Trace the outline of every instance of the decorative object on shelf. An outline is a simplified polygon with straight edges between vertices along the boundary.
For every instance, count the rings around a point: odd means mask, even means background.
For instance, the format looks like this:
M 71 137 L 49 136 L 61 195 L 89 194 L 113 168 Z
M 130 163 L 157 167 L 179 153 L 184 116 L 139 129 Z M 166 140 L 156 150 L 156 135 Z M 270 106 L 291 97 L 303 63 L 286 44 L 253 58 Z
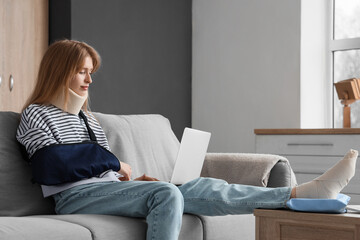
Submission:
M 345 80 L 334 83 L 338 96 L 338 97 L 341 101 L 341 105 L 342 103 L 344 105 L 343 110 L 343 127 L 346 128 L 350 128 L 351 126 L 351 113 L 350 104 L 351 104 L 357 100 L 360 99 L 360 79 L 354 78 Z

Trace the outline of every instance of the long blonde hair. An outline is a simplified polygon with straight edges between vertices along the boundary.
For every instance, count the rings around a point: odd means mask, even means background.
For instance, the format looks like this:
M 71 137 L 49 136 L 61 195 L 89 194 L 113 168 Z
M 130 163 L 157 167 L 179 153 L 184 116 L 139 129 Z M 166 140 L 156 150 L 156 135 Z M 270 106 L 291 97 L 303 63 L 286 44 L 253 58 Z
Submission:
M 66 108 L 69 97 L 69 90 L 70 82 L 77 72 L 78 74 L 85 62 L 85 58 L 89 56 L 92 58 L 93 66 L 92 74 L 99 69 L 101 62 L 100 56 L 94 48 L 83 42 L 72 40 L 66 40 L 68 39 L 55 42 L 51 44 L 45 53 L 40 64 L 36 85 L 32 93 L 23 108 L 23 110 L 31 104 L 49 104 L 54 97 L 58 97 L 62 90 L 65 97 L 65 106 Z M 82 108 L 87 110 L 88 106 L 88 100 L 86 100 Z

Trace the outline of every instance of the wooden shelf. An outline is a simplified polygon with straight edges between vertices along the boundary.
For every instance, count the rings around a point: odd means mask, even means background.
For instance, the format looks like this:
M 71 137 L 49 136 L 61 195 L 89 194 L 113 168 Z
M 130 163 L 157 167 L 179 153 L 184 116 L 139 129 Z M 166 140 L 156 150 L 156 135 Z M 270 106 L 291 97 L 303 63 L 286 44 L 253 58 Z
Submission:
M 330 128 L 328 129 L 254 129 L 254 133 L 257 135 L 307 135 L 315 135 L 336 134 L 360 134 L 360 128 Z

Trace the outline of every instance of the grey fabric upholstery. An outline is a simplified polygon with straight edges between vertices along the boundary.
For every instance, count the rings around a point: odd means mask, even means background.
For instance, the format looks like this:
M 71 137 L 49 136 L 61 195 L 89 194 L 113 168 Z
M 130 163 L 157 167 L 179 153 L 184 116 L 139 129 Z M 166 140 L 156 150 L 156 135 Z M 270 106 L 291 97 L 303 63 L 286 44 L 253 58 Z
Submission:
M 147 225 L 144 219 L 131 218 L 114 216 L 105 215 L 77 214 L 71 215 L 52 215 L 38 216 L 38 218 L 45 219 L 52 219 L 67 222 L 84 227 L 90 231 L 94 240 L 111 239 L 125 239 L 130 240 L 141 239 L 145 239 Z
M 94 240 L 113 239 L 119 239 L 134 240 L 145 239 L 146 235 L 147 224 L 144 219 L 102 215 L 87 215 L 75 214 L 73 215 L 54 215 L 38 216 L 39 219 L 53 219 L 80 225 L 90 231 Z M 183 217 L 182 227 L 179 239 L 182 240 L 203 240 L 203 228 L 201 219 L 197 216 L 185 214 Z
M 171 129 L 168 119 L 160 115 L 117 115 L 94 113 L 95 116 L 104 130 L 109 142 L 110 147 L 113 153 L 117 156 L 119 160 L 127 163 L 131 165 L 133 170 L 133 176 L 138 177 L 145 173 L 150 176 L 158 178 L 158 179 L 169 182 L 172 174 L 179 147 L 179 142 Z
M 226 180 L 229 183 L 234 183 L 266 187 L 268 184 L 270 173 L 276 164 L 282 162 L 286 163 L 289 166 L 289 163 L 287 159 L 281 156 L 269 154 L 233 153 L 208 153 L 206 156 L 204 165 L 200 176 L 208 177 L 212 177 Z M 290 178 L 293 174 L 291 168 L 289 167 L 288 172 Z
M 288 160 L 281 156 L 269 154 L 230 153 L 208 153 L 206 156 L 201 174 L 202 177 L 212 177 L 226 180 L 229 183 L 233 183 L 267 187 L 282 187 L 289 186 L 293 187 L 297 185 L 295 175 Z
M 184 214 L 186 215 L 183 215 L 183 219 L 181 231 L 179 236 L 179 240 L 190 240 L 188 239 L 195 240 L 200 240 L 204 239 L 204 231 L 203 224 L 199 216 L 192 215 L 188 214 Z
M 43 240 L 47 239 L 56 240 L 67 240 L 71 239 L 82 240 L 88 240 L 92 239 L 92 235 L 89 229 L 85 228 L 80 225 L 71 223 L 66 221 L 61 221 L 53 219 L 42 218 L 28 217 L 0 217 L 0 239 L 7 240 Z
M 294 173 L 288 161 L 279 161 L 271 170 L 269 178 L 267 187 L 293 187 L 297 185 L 297 181 Z
M 54 214 L 54 206 L 51 198 L 45 199 L 43 198 L 40 186 L 31 182 L 31 170 L 29 165 L 25 160 L 26 153 L 25 151 L 15 138 L 16 130 L 20 120 L 20 114 L 11 112 L 0 112 L 0 216 L 19 216 L 39 214 Z
M 242 215 L 238 215 L 216 216 L 199 216 L 203 222 L 204 228 L 204 239 L 209 240 L 217 240 L 224 239 L 228 240 L 232 239 L 247 240 L 255 240 L 255 217 L 250 214 L 246 214 Z

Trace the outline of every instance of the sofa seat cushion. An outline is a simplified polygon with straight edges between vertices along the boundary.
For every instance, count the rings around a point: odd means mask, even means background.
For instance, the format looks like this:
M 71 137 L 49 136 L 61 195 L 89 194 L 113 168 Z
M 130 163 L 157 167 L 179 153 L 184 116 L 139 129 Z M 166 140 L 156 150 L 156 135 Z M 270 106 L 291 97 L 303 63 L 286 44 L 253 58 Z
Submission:
M 251 214 L 245 214 L 241 215 L 237 215 L 217 216 L 199 216 L 203 222 L 204 228 L 204 239 L 209 240 L 229 239 L 233 239 L 250 240 L 255 239 L 255 217 Z
M 55 215 L 35 216 L 42 219 L 49 218 L 47 219 L 59 220 L 79 225 L 89 230 L 92 234 L 94 240 L 101 240 L 105 239 L 110 240 L 122 240 L 120 239 L 133 240 L 146 239 L 146 235 L 147 225 L 145 219 L 137 218 L 132 218 L 117 216 L 88 214 L 74 214 L 70 215 Z M 202 223 L 199 217 L 192 215 L 185 214 L 183 218 L 183 223 L 179 239 L 187 239 L 198 240 L 203 239 L 203 228 Z
M 83 240 L 91 240 L 92 238 L 91 232 L 86 228 L 80 225 L 72 223 L 54 219 L 43 218 L 33 217 L 0 217 L 0 239 L 13 240 L 37 240 L 41 239 L 64 240 L 72 239 Z

